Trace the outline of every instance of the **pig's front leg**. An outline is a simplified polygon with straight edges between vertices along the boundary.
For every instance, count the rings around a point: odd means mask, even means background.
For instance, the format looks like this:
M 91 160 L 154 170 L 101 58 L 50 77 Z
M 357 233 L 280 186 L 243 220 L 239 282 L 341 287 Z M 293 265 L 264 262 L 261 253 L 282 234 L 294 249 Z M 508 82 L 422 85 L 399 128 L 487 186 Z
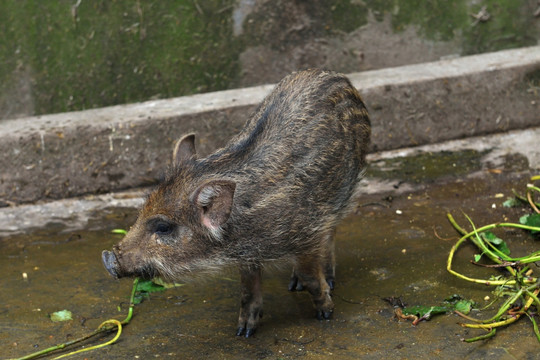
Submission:
M 261 278 L 262 272 L 260 266 L 242 266 L 240 270 L 241 278 L 241 305 L 238 323 L 237 336 L 245 335 L 245 337 L 250 337 L 255 331 L 258 325 L 260 317 L 262 317 L 262 303 L 263 305 L 262 295 Z

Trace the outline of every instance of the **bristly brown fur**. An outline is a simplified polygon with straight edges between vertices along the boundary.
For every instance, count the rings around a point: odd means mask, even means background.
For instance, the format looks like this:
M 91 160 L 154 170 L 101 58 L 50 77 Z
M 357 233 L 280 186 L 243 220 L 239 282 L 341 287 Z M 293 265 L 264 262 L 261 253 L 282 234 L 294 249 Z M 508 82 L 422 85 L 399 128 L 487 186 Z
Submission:
M 264 100 L 240 132 L 224 147 L 205 158 L 197 158 L 192 134 L 180 139 L 175 146 L 173 164 L 164 180 L 148 198 L 136 223 L 125 238 L 107 258 L 109 271 L 119 276 L 138 275 L 143 268 L 173 280 L 190 273 L 212 271 L 229 264 L 240 264 L 243 284 L 239 331 L 249 336 L 255 330 L 262 305 L 260 293 L 260 270 L 264 263 L 284 259 L 297 259 L 289 289 L 306 287 L 311 295 L 319 318 L 328 318 L 333 309 L 330 291 L 334 283 L 333 233 L 338 223 L 353 209 L 359 193 L 358 184 L 366 164 L 365 159 L 370 137 L 370 124 L 367 111 L 357 91 L 343 75 L 323 70 L 309 70 L 291 74 L 283 79 Z

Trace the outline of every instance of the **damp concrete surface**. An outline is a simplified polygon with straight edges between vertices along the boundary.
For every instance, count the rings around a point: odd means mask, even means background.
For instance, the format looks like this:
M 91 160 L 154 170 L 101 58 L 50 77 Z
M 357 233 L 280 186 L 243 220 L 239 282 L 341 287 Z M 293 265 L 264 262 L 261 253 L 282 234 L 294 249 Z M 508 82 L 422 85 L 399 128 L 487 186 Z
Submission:
M 307 292 L 287 292 L 290 267 L 268 269 L 264 275 L 264 316 L 256 334 L 252 338 L 235 337 L 240 285 L 237 271 L 230 269 L 210 279 L 196 278 L 182 286 L 154 294 L 134 308 L 134 315 L 116 344 L 71 357 L 75 359 L 328 359 L 537 359 L 540 346 L 534 335 L 531 323 L 526 318 L 498 331 L 493 339 L 466 344 L 462 339 L 483 334 L 478 330 L 468 330 L 458 325 L 463 320 L 453 313 L 436 316 L 415 326 L 396 318 L 393 307 L 383 299 L 398 296 L 409 305 L 438 305 L 453 294 L 474 300 L 481 309 L 489 303 L 483 299 L 495 289 L 458 279 L 446 271 L 447 254 L 459 237 L 445 217 L 450 211 L 462 226 L 469 228 L 463 213 L 469 215 L 477 225 L 506 221 L 516 221 L 529 210 L 524 207 L 506 208 L 501 204 L 512 195 L 512 189 L 523 192 L 531 176 L 540 171 L 537 157 L 527 157 L 527 142 L 518 149 L 489 146 L 490 139 L 479 138 L 467 141 L 370 155 L 370 169 L 363 184 L 365 192 L 355 212 L 345 219 L 336 231 L 337 283 L 333 296 L 335 311 L 331 320 L 317 321 Z M 83 198 L 2 210 L 0 247 L 2 282 L 0 294 L 0 359 L 15 358 L 89 334 L 104 320 L 125 318 L 132 283 L 130 279 L 113 280 L 101 264 L 101 251 L 120 241 L 121 235 L 110 234 L 112 229 L 129 227 L 135 220 L 143 191 L 111 195 L 107 197 Z M 454 269 L 470 276 L 484 278 L 498 274 L 497 270 L 473 266 L 470 261 L 476 252 L 472 245 L 466 245 L 456 255 Z M 497 234 L 507 240 L 512 253 L 519 256 L 539 249 L 539 239 L 518 231 L 502 231 Z M 73 321 L 52 322 L 48 315 L 65 308 L 73 313 Z M 472 311 L 472 317 L 484 319 L 493 315 L 498 307 Z M 85 347 L 102 343 L 114 336 L 110 334 L 81 344 Z M 50 220 L 33 226 L 24 213 Z M 11 211 L 25 223 L 18 228 L 7 214 Z M 493 142 L 509 144 L 508 133 Z M 518 139 L 526 139 L 528 129 L 516 135 Z M 60 216 L 62 209 L 72 209 Z

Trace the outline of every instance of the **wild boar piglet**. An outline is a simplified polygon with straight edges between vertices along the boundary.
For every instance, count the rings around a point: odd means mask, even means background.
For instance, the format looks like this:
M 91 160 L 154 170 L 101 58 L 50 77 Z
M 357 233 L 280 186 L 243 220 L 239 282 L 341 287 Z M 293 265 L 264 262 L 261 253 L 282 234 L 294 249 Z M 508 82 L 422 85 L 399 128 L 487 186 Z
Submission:
M 177 141 L 173 154 L 173 162 L 164 181 L 150 194 L 141 210 L 137 220 L 123 240 L 110 251 L 103 251 L 102 258 L 106 268 L 115 278 L 136 276 L 146 278 L 160 277 L 168 281 L 179 281 L 195 273 L 214 273 L 226 265 L 238 265 L 241 277 L 241 301 L 237 335 L 251 336 L 257 328 L 262 312 L 261 269 L 269 262 L 288 260 L 294 263 L 288 290 L 306 290 L 310 293 L 318 319 L 329 319 L 334 309 L 331 294 L 334 285 L 335 267 L 333 234 L 337 225 L 355 206 L 360 192 L 358 185 L 366 164 L 365 158 L 370 138 L 370 123 L 367 111 L 357 91 L 345 76 L 330 71 L 308 70 L 291 74 L 283 79 L 258 107 L 239 133 L 224 147 L 204 158 L 197 157 L 193 133 Z

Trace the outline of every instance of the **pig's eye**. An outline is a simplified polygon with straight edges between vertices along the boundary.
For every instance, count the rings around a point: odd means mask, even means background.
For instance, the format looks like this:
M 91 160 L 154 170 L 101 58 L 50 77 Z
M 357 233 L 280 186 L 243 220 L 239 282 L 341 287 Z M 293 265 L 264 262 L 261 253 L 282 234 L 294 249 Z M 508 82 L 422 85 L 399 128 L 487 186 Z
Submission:
M 161 240 L 168 235 L 172 234 L 175 230 L 177 225 L 164 215 L 158 215 L 149 219 L 146 225 L 147 230 L 150 234 L 154 234 L 161 238 Z
M 168 235 L 172 232 L 173 228 L 173 225 L 167 222 L 163 221 L 158 221 L 153 224 L 153 228 L 152 231 L 157 234 L 160 235 Z

